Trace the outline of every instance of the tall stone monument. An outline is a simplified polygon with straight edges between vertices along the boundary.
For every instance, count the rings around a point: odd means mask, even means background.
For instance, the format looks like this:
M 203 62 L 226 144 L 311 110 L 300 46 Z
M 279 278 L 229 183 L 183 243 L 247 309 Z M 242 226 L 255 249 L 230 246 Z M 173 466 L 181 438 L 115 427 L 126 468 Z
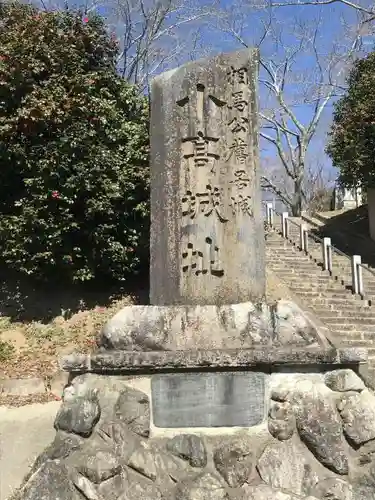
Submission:
M 256 124 L 256 99 L 257 51 L 249 50 L 192 63 L 158 77 L 152 86 L 152 181 L 151 306 L 126 306 L 107 323 L 98 336 L 96 353 L 67 355 L 60 364 L 71 376 L 55 421 L 56 439 L 34 464 L 16 500 L 58 499 L 63 500 L 313 500 L 358 500 L 374 498 L 375 398 L 355 372 L 366 359 L 366 349 L 338 347 L 325 327 L 293 303 L 283 301 L 268 305 L 264 300 L 264 237 L 261 217 Z
M 154 305 L 189 304 L 214 304 L 218 305 L 263 300 L 265 293 L 264 237 L 262 216 L 258 149 L 257 104 L 258 50 L 245 50 L 236 53 L 220 55 L 207 60 L 192 62 L 176 70 L 169 71 L 154 79 L 151 88 L 151 279 L 150 303 Z

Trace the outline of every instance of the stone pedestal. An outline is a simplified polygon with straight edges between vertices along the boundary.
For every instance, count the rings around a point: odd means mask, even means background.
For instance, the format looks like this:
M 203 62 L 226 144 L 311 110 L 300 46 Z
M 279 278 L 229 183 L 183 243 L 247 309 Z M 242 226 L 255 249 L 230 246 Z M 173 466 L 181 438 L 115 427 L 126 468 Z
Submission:
M 258 152 L 257 99 L 258 50 L 245 50 L 239 52 L 217 56 L 211 59 L 192 62 L 153 79 L 151 91 L 151 281 L 150 302 L 154 305 L 188 304 L 193 305 L 215 304 L 219 305 L 263 300 L 265 293 L 265 255 Z

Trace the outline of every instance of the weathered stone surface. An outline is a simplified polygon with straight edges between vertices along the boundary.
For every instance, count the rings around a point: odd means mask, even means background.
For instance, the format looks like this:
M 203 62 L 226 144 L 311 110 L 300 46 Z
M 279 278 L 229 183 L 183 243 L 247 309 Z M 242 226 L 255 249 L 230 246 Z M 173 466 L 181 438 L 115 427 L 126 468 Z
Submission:
M 208 472 L 198 475 L 177 485 L 175 496 L 175 500 L 229 500 L 229 496 L 222 481 L 214 475 Z
M 358 445 L 375 438 L 375 396 L 367 390 L 357 394 L 344 395 L 338 405 L 338 407 L 343 423 L 344 431 L 345 433 L 351 441 Z
M 203 440 L 199 436 L 187 434 L 183 434 L 174 437 L 168 441 L 166 447 L 168 451 L 177 456 L 185 460 L 187 460 L 192 467 L 205 467 L 207 463 L 207 454 L 205 446 Z
M 166 479 L 170 478 L 174 481 L 180 480 L 186 473 L 190 469 L 187 463 L 152 447 L 149 443 L 143 442 L 132 453 L 127 461 L 127 465 L 137 472 L 150 480 L 155 481 L 158 477 L 161 478 L 165 477 Z
M 219 306 L 212 305 L 202 306 L 172 306 L 168 307 L 154 306 L 128 306 L 117 313 L 103 328 L 98 340 L 99 345 L 108 349 L 136 351 L 181 350 L 195 348 L 211 349 L 249 347 L 256 345 L 269 344 L 272 338 L 273 345 L 321 345 L 323 340 L 310 320 L 294 303 L 287 301 L 280 301 L 272 307 L 265 304 L 255 305 L 251 302 Z
M 303 441 L 322 464 L 339 474 L 348 474 L 348 447 L 344 439 L 342 425 L 340 417 L 332 401 L 327 398 L 305 394 L 301 394 L 301 399 L 299 404 L 295 409 L 297 427 L 300 436 Z
M 295 347 L 284 348 L 264 346 L 251 349 L 196 350 L 178 351 L 147 351 L 143 352 L 109 351 L 91 355 L 87 354 L 86 368 L 78 368 L 75 361 L 76 353 L 63 357 L 60 361 L 61 369 L 75 373 L 85 373 L 89 372 L 109 374 L 121 372 L 123 374 L 141 372 L 146 370 L 159 371 L 173 369 L 219 368 L 228 367 L 238 368 L 261 367 L 265 365 L 297 366 L 314 365 L 332 365 L 341 364 L 341 357 L 342 349 L 331 348 L 327 349 L 316 348 L 306 349 Z M 363 361 L 364 358 L 360 360 L 355 359 L 349 362 L 357 363 Z
M 161 491 L 159 487 L 153 482 L 143 477 L 143 476 L 133 473 L 128 475 L 126 488 L 120 495 L 116 500 L 166 500 Z
M 249 500 L 297 500 L 302 498 L 302 497 L 275 489 L 267 485 L 263 484 L 257 485 L 248 485 L 244 487 L 245 492 L 244 499 Z M 307 498 L 305 497 L 306 500 L 315 500 L 311 496 Z M 331 500 L 336 500 L 335 498 Z
M 76 400 L 64 402 L 56 417 L 55 424 L 56 430 L 62 430 L 67 432 L 71 432 L 86 437 L 90 436 L 94 428 L 100 417 L 100 407 L 98 401 L 95 396 L 89 397 L 91 398 L 77 397 Z
M 49 500 L 53 499 L 70 500 L 81 500 L 82 498 L 75 489 L 69 478 L 67 469 L 60 460 L 47 461 L 32 475 L 24 487 L 15 498 L 22 500 Z
M 299 440 L 296 435 L 288 441 L 270 443 L 266 448 L 258 461 L 257 468 L 261 478 L 265 483 L 273 488 L 285 490 L 297 495 L 308 495 L 310 491 L 320 479 L 328 475 L 326 469 L 318 463 L 311 453 L 307 449 Z
M 135 449 L 140 446 L 142 442 L 140 437 L 129 429 L 123 421 L 114 421 L 116 422 L 103 423 L 96 431 L 103 440 L 104 442 L 109 441 L 119 456 L 125 461 L 127 461 Z
M 293 409 L 290 403 L 286 402 L 277 402 L 273 403 L 269 411 L 268 426 L 269 431 L 271 435 L 277 439 L 282 440 L 286 440 L 292 437 L 296 427 L 296 423 L 294 414 Z
M 320 480 L 316 486 L 313 490 L 313 495 L 319 498 L 325 499 L 340 500 L 352 500 L 353 496 L 353 490 L 352 485 L 345 481 L 339 478 L 335 477 L 336 478 L 331 478 Z
M 99 494 L 106 500 L 117 500 L 123 493 L 129 489 L 130 481 L 127 472 L 123 471 L 121 473 L 108 479 L 104 481 L 99 485 L 98 490 Z
M 151 95 L 151 225 L 150 304 L 229 304 L 253 300 L 257 302 L 265 296 L 265 261 L 263 220 L 261 213 L 260 178 L 257 135 L 256 88 L 258 68 L 258 50 L 244 50 L 190 63 L 156 77 L 152 82 Z
M 141 436 L 148 437 L 150 430 L 150 410 L 148 396 L 140 391 L 130 388 L 125 388 L 121 393 L 115 405 L 115 415 L 118 420 L 122 421 L 135 433 Z
M 360 392 L 365 389 L 365 385 L 361 378 L 352 370 L 348 369 L 340 369 L 329 372 L 325 375 L 325 382 L 330 389 L 334 391 L 342 392 L 351 391 L 356 391 Z
M 156 426 L 169 428 L 198 427 L 240 426 L 245 427 L 260 424 L 265 416 L 265 373 L 253 372 L 226 372 L 224 373 L 181 373 L 154 375 L 151 382 L 152 393 L 153 419 Z
M 256 449 L 253 442 L 247 438 L 237 439 L 230 440 L 230 442 L 226 441 L 219 447 L 214 450 L 213 460 L 217 470 L 229 485 L 229 486 L 234 487 L 242 486 L 250 476 L 255 465 L 256 459 Z
M 91 453 L 86 453 L 81 456 L 81 463 L 77 468 L 78 472 L 85 476 L 90 481 L 96 484 L 100 484 L 102 482 L 114 477 L 122 472 L 122 466 L 117 456 L 109 449 L 103 450 L 97 449 L 93 449 Z
M 75 474 L 72 479 L 75 487 L 82 495 L 84 499 L 91 500 L 105 500 L 99 493 L 96 485 L 95 485 L 85 477 L 79 474 Z

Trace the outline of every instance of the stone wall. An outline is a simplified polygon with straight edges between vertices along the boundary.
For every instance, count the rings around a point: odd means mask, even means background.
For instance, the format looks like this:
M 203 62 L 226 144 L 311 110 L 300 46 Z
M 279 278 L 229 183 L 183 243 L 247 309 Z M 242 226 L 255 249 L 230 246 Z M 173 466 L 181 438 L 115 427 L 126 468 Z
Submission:
M 291 370 L 271 373 L 255 372 L 264 378 L 264 409 L 259 424 L 249 427 L 163 428 L 155 425 L 153 404 L 155 397 L 151 376 L 108 376 L 89 374 L 76 377 L 64 391 L 64 401 L 54 423 L 57 431 L 55 442 L 37 459 L 22 489 L 13 499 L 105 500 L 291 500 L 295 499 L 366 500 L 375 499 L 375 397 L 355 372 L 349 369 L 339 369 L 323 373 L 310 369 L 305 373 L 295 373 Z

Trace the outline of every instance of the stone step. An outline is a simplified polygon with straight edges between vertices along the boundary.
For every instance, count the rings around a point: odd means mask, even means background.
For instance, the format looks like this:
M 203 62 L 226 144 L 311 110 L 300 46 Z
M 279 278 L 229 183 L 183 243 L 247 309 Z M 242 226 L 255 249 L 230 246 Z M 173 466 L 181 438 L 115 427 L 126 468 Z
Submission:
M 332 287 L 328 287 L 324 288 L 320 287 L 314 287 L 312 284 L 306 283 L 303 287 L 302 284 L 296 285 L 292 284 L 291 287 L 295 292 L 300 293 L 300 292 L 305 293 L 311 293 L 324 294 L 325 297 L 330 297 L 331 295 L 334 297 L 351 297 L 351 294 L 347 290 L 338 288 L 336 289 Z
M 362 332 L 353 332 L 349 335 L 348 332 L 343 332 L 339 330 L 331 330 L 331 334 L 333 338 L 341 341 L 342 340 L 365 340 L 361 333 Z
M 318 305 L 320 302 L 325 303 L 328 301 L 333 304 L 337 304 L 339 306 L 345 306 L 348 302 L 348 300 L 344 298 L 333 298 L 332 300 L 328 299 L 317 299 L 316 302 Z M 371 307 L 365 299 L 362 300 L 360 296 L 358 295 L 351 294 L 349 300 L 350 304 L 354 300 L 359 306 L 367 309 L 367 308 Z M 315 303 L 315 299 L 313 302 Z M 350 289 L 349 292 L 350 294 Z
M 368 325 L 362 324 L 359 326 L 342 322 L 341 319 L 343 318 L 338 318 L 338 320 L 336 323 L 332 322 L 330 324 L 330 328 L 338 329 L 338 330 L 351 332 L 356 331 L 360 331 L 363 333 L 370 332 L 375 332 L 375 328 L 373 324 Z
M 337 323 L 338 318 L 339 319 L 344 323 L 345 323 L 358 326 L 358 329 L 362 329 L 362 324 L 370 326 L 371 325 L 375 325 L 375 314 L 373 317 L 351 316 L 347 316 L 341 315 L 343 316 L 335 317 L 326 317 L 322 318 L 323 321 L 327 323 Z
M 323 316 L 336 317 L 349 317 L 348 312 L 349 312 L 347 308 L 341 308 L 343 309 L 336 308 L 335 310 L 324 308 L 314 306 L 313 308 L 316 313 Z M 358 317 L 363 318 L 375 318 L 375 311 L 373 310 L 368 311 L 364 311 L 360 309 L 353 308 L 353 310 L 350 314 L 350 316 Z

